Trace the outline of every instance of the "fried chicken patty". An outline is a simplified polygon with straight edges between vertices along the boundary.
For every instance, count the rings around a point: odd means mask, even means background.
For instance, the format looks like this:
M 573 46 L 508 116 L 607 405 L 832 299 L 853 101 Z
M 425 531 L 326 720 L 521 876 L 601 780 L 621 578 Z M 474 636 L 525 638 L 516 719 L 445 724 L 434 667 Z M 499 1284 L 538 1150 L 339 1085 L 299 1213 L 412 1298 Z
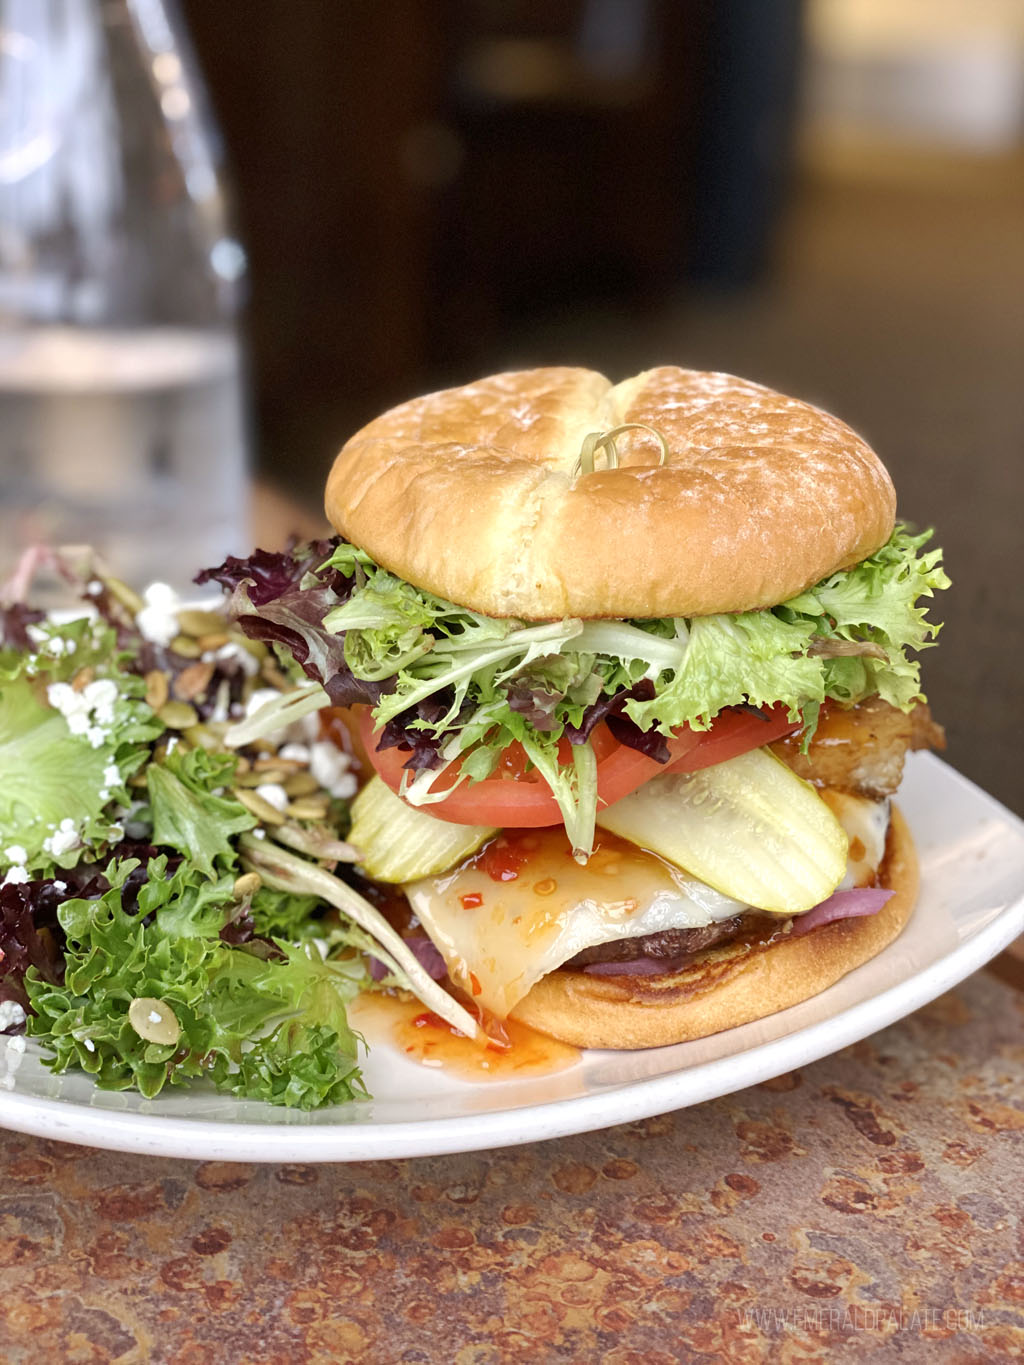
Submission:
M 800 734 L 773 743 L 769 748 L 799 776 L 815 785 L 876 800 L 893 794 L 900 784 L 907 749 L 945 748 L 944 729 L 933 720 L 928 706 L 921 701 L 906 713 L 875 696 L 849 708 L 832 705 L 823 708 L 817 729 L 806 754 L 802 753 Z

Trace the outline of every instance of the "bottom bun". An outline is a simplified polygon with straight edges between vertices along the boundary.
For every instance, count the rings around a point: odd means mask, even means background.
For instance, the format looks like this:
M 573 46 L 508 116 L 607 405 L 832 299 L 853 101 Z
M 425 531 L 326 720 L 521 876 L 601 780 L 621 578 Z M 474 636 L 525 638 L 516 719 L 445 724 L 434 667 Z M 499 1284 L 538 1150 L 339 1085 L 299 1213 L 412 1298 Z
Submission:
M 919 882 L 918 863 L 912 836 L 898 809 L 893 810 L 879 884 L 896 892 L 877 914 L 835 921 L 802 935 L 783 938 L 770 943 L 726 942 L 699 955 L 683 970 L 662 976 L 604 976 L 560 969 L 541 979 L 511 1013 L 514 1018 L 548 1035 L 580 1047 L 626 1049 L 660 1046 L 704 1037 L 772 1014 L 819 994 L 850 971 L 876 956 L 902 932 L 916 903 Z

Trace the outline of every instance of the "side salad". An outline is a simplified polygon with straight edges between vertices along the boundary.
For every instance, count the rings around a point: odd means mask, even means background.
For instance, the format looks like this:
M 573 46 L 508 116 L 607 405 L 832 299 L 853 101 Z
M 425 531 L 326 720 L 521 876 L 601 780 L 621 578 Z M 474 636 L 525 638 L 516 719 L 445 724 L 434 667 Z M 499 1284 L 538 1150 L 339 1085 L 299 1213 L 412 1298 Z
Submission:
M 59 621 L 28 605 L 30 572 L 18 572 L 0 598 L 0 1031 L 38 1039 L 53 1070 L 84 1069 L 105 1089 L 137 1088 L 146 1098 L 201 1077 L 231 1095 L 307 1109 L 366 1096 L 357 1054 L 361 1041 L 348 1024 L 345 1007 L 359 991 L 395 987 L 412 991 L 441 1017 L 472 1036 L 477 1022 L 433 978 L 360 888 L 345 835 L 355 782 L 347 755 L 321 734 L 320 717 L 294 713 L 298 674 L 267 642 L 249 639 L 218 609 L 184 607 L 159 583 L 140 596 L 94 562 L 58 560 L 87 606 Z M 266 710 L 276 719 L 250 739 L 245 727 Z M 302 552 L 321 563 L 334 548 L 326 542 Z

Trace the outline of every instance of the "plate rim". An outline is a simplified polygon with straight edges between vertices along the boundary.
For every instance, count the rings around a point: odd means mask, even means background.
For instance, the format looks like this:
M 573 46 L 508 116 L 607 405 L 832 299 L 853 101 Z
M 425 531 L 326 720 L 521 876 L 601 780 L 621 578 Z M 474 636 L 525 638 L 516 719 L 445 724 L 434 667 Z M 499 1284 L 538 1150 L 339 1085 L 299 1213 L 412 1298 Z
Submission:
M 183 1118 L 135 1111 L 123 1112 L 11 1091 L 0 1096 L 0 1128 L 46 1139 L 135 1154 L 193 1160 L 219 1160 L 257 1164 L 289 1162 L 334 1163 L 448 1155 L 565 1137 L 639 1120 L 722 1097 L 828 1056 L 911 1014 L 988 963 L 1024 930 L 1024 886 L 997 916 L 937 961 L 874 996 L 807 1026 L 744 1050 L 665 1074 L 518 1108 L 391 1122 L 359 1122 L 342 1118 L 335 1124 L 259 1123 Z M 937 765 L 947 777 L 982 799 L 1003 824 L 1024 833 L 1024 821 L 946 762 L 928 753 L 916 761 Z M 735 1085 L 736 1057 L 744 1059 L 741 1085 Z

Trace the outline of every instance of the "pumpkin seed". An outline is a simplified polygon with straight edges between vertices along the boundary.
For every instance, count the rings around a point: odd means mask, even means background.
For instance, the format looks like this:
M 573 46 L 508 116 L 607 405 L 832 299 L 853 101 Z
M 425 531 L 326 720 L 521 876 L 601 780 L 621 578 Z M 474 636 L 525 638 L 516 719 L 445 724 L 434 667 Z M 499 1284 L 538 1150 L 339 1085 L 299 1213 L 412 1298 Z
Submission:
M 236 785 L 233 789 L 233 793 L 238 801 L 244 806 L 264 824 L 269 825 L 279 825 L 285 823 L 285 815 L 264 799 L 257 795 L 255 791 Z
M 240 786 L 248 788 L 254 788 L 267 783 L 283 783 L 286 774 L 277 769 L 272 768 L 266 769 L 259 769 L 255 763 L 249 769 L 243 772 L 236 771 L 235 782 Z
M 290 774 L 300 772 L 305 765 L 298 760 L 283 758 L 278 755 L 271 755 L 256 760 L 253 765 L 254 771 L 265 772 L 274 771 L 280 774 Z
M 180 633 L 171 642 L 170 649 L 182 657 L 198 659 L 202 651 L 197 641 L 191 637 Z
M 321 789 L 315 777 L 309 771 L 298 771 L 283 783 L 286 793 L 291 797 L 301 797 L 311 795 Z
M 250 898 L 256 894 L 262 886 L 262 878 L 258 872 L 253 871 L 243 874 L 237 878 L 233 885 L 232 891 L 233 897 L 237 902 Z
M 200 723 L 194 726 L 189 727 L 182 732 L 183 736 L 192 747 L 201 748 L 212 751 L 222 750 L 224 746 L 221 739 L 211 728 L 209 724 Z
M 157 712 L 159 718 L 168 728 L 176 730 L 185 730 L 196 725 L 198 720 L 198 714 L 191 705 L 182 701 L 172 700 L 165 703 Z
M 167 1046 L 175 1044 L 181 1035 L 181 1027 L 174 1012 L 166 1002 L 155 998 L 141 997 L 133 1000 L 129 1007 L 128 1014 L 129 1022 L 138 1035 L 147 1042 Z
M 205 635 L 224 632 L 225 624 L 223 616 L 216 612 L 199 609 L 186 608 L 178 612 L 178 620 L 181 631 L 198 639 Z
M 167 702 L 169 694 L 169 680 L 167 674 L 159 670 L 152 670 L 145 675 L 146 690 L 145 699 L 148 705 L 155 711 L 159 712 L 160 708 Z

